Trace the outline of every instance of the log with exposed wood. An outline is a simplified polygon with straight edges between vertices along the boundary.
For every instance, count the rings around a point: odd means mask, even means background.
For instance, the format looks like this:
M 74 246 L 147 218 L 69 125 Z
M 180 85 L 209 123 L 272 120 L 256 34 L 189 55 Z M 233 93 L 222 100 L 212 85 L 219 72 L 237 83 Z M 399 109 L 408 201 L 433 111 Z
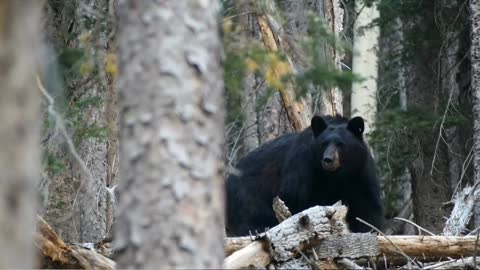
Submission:
M 285 262 L 291 259 L 305 251 L 321 243 L 321 240 L 329 236 L 347 232 L 345 220 L 347 208 L 341 205 L 336 205 L 332 206 L 316 206 L 303 211 L 288 218 L 277 226 L 273 227 L 243 248 L 235 252 L 226 258 L 224 262 L 225 267 L 229 269 L 236 269 L 248 267 L 260 268 L 264 268 L 274 260 L 277 262 Z
M 310 268 L 317 269 L 328 264 L 330 268 L 335 269 L 339 265 L 356 265 L 349 259 L 354 259 L 363 266 L 373 263 L 384 265 L 403 265 L 407 263 L 413 264 L 419 267 L 426 267 L 430 269 L 439 269 L 461 265 L 476 265 L 475 257 L 465 258 L 477 254 L 479 242 L 478 236 L 456 236 L 464 231 L 471 215 L 472 207 L 465 207 L 465 204 L 472 205 L 472 201 L 479 196 L 473 187 L 466 188 L 457 195 L 454 208 L 444 231 L 444 236 L 431 235 L 427 236 L 378 236 L 371 234 L 346 234 L 338 231 L 326 236 L 316 237 L 305 249 L 305 245 L 289 248 L 298 252 L 279 259 L 273 252 L 276 248 L 269 236 L 270 230 L 256 239 L 248 237 L 227 238 L 225 242 L 225 250 L 227 257 L 224 265 L 233 268 L 252 266 L 257 267 L 264 267 L 275 260 L 278 268 Z M 274 211 L 280 224 L 273 229 L 293 227 L 299 220 L 291 217 L 288 209 L 279 198 L 275 198 L 273 204 Z M 283 236 L 297 233 L 302 230 L 300 225 L 294 230 L 283 231 Z M 423 264 L 438 260 L 445 260 L 440 263 L 429 265 Z M 302 212 L 293 217 L 298 217 L 306 214 Z M 291 225 L 283 225 L 284 219 Z M 334 222 L 341 222 L 342 218 L 334 220 Z M 311 215 L 309 219 L 313 218 L 321 216 Z M 453 260 L 459 257 L 466 260 Z M 450 261 L 445 261 L 446 257 Z
M 405 255 L 412 258 L 421 258 L 421 260 L 430 261 L 448 257 L 453 258 L 459 258 L 473 256 L 476 251 L 480 249 L 477 236 L 377 236 L 373 234 L 363 233 L 351 233 L 353 234 L 335 235 L 331 235 L 321 239 L 315 247 L 315 252 L 318 259 L 338 259 L 345 258 L 354 259 L 384 256 L 393 260 L 399 260 L 401 256 L 403 261 L 408 260 Z M 252 252 L 253 248 L 263 248 L 260 252 L 262 258 L 272 258 L 273 255 L 266 254 L 268 250 L 265 246 L 266 241 L 263 239 L 253 240 L 243 237 L 241 238 L 227 238 L 225 242 L 226 251 L 231 252 L 239 248 L 236 252 L 239 254 L 243 254 L 247 252 Z M 225 259 L 227 263 L 232 260 L 234 253 Z M 270 261 L 262 261 L 267 266 Z M 251 261 L 255 264 L 258 261 Z
M 65 243 L 43 218 L 37 215 L 37 232 L 34 238 L 35 244 L 41 254 L 39 268 L 58 269 L 103 269 L 107 270 L 111 269 L 115 269 L 115 262 L 112 260 L 96 252 L 96 251 L 79 246 Z

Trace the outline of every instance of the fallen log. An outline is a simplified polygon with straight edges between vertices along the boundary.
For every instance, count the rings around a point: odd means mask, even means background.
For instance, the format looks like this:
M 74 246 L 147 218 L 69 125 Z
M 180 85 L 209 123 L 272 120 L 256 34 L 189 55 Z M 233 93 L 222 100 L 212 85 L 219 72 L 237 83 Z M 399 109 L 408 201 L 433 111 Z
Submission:
M 477 242 L 477 236 L 378 236 L 366 233 L 367 234 L 351 233 L 353 234 L 335 235 L 331 235 L 324 238 L 315 245 L 315 252 L 319 259 L 334 258 L 348 258 L 352 259 L 374 257 L 378 256 L 395 257 L 401 256 L 399 250 L 403 251 L 408 256 L 424 260 L 450 257 L 451 258 L 459 258 L 473 256 L 476 251 L 480 250 L 480 241 Z M 252 243 L 252 240 L 245 238 L 227 238 L 225 242 L 225 246 L 230 252 L 238 248 L 246 247 Z
M 426 258 L 433 257 L 447 257 L 458 258 L 468 256 L 472 256 L 478 249 L 478 242 L 476 236 L 389 236 L 388 239 L 385 237 L 379 236 L 377 237 L 379 249 L 379 253 L 388 256 L 398 255 L 398 249 L 402 250 L 406 255 Z M 398 248 L 394 247 L 388 240 L 395 244 Z
M 106 270 L 115 269 L 115 262 L 93 250 L 70 244 L 66 244 L 41 216 L 37 216 L 37 232 L 34 237 L 34 241 L 36 246 L 42 255 L 40 259 L 41 260 L 39 268 L 60 269 L 102 269 Z
M 347 210 L 346 206 L 336 205 L 334 206 L 316 206 L 303 211 L 290 217 L 283 222 L 269 230 L 243 248 L 235 252 L 226 258 L 224 262 L 225 267 L 229 269 L 235 269 L 248 267 L 261 268 L 265 268 L 273 259 L 277 262 L 284 262 L 296 256 L 301 252 L 309 249 L 320 243 L 322 239 L 334 234 L 346 233 L 345 217 Z M 244 239 L 237 241 L 238 243 L 246 240 Z
M 237 237 L 225 238 L 224 246 L 225 248 L 225 256 L 227 257 L 236 251 L 240 250 L 248 245 L 253 242 L 253 237 L 249 237 L 245 236 L 247 237 Z

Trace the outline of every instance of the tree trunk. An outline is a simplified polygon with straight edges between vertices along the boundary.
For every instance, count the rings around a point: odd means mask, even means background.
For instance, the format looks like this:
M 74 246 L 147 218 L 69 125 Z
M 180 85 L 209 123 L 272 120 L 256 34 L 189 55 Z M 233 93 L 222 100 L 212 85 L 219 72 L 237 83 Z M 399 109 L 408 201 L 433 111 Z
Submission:
M 32 239 L 34 230 L 35 198 L 34 187 L 40 171 L 39 132 L 40 123 L 38 107 L 39 103 L 39 91 L 35 87 L 36 62 L 38 50 L 41 46 L 39 23 L 40 5 L 35 1 L 2 0 L 0 4 L 0 59 L 2 66 L 0 73 L 0 84 L 3 88 L 0 92 L 0 162 L 0 170 L 2 177 L 0 184 L 0 254 L 0 268 L 33 268 L 34 251 Z
M 378 62 L 377 51 L 379 40 L 379 27 L 375 26 L 371 27 L 370 25 L 374 20 L 379 18 L 380 15 L 377 9 L 377 5 L 374 3 L 369 7 L 356 0 L 356 12 L 358 15 L 355 21 L 354 32 L 354 50 L 356 54 L 353 55 L 353 73 L 361 76 L 364 80 L 360 82 L 354 82 L 352 86 L 351 99 L 351 116 L 361 116 L 366 122 L 365 133 L 367 136 L 372 129 L 375 122 L 377 108 L 377 94 Z
M 223 186 L 223 90 L 221 59 L 221 43 L 218 31 L 218 2 L 213 0 L 165 1 L 136 1 L 118 0 L 118 4 L 120 69 L 119 84 L 121 108 L 120 155 L 122 181 L 120 185 L 120 207 L 117 223 L 115 248 L 118 252 L 118 268 L 170 269 L 175 268 L 220 268 L 222 264 L 224 227 Z
M 341 7 L 341 0 L 324 0 L 323 7 L 324 17 L 327 19 L 331 32 L 335 34 L 336 38 L 340 39 L 343 31 L 343 21 L 344 11 Z M 321 92 L 321 96 L 320 103 L 321 101 L 320 110 L 321 114 L 326 115 L 344 115 L 343 106 L 343 95 L 341 91 L 337 86 L 330 89 L 325 89 L 326 91 Z M 332 46 L 325 43 L 325 59 L 327 60 L 327 64 L 332 64 L 334 69 L 342 70 L 341 62 L 343 55 Z
M 480 0 L 472 0 L 470 1 L 471 43 L 470 49 L 471 59 L 471 84 L 473 101 L 473 128 L 474 150 L 474 158 L 473 162 L 474 172 L 474 179 L 475 183 L 480 182 Z M 474 207 L 474 224 L 477 229 L 480 225 L 480 201 L 477 200 Z
M 260 145 L 277 137 L 285 133 L 294 130 L 288 120 L 287 112 L 284 107 L 280 93 L 278 91 L 268 92 L 265 78 L 256 74 L 247 74 L 244 83 L 245 87 L 243 93 L 242 107 L 245 118 L 244 127 L 245 125 L 242 156 L 246 154 Z M 262 35 L 258 18 L 255 13 L 249 13 L 239 17 L 238 21 L 239 25 L 248 30 L 245 37 L 248 43 L 252 39 L 259 42 L 263 42 Z M 245 1 L 239 1 L 235 4 L 238 14 L 250 11 L 255 8 L 256 3 Z
M 440 3 L 442 13 L 437 13 L 437 6 L 430 2 L 424 2 L 418 7 L 420 11 L 417 18 L 422 20 L 420 24 L 418 20 L 409 31 L 429 37 L 416 40 L 414 44 L 415 52 L 412 67 L 409 76 L 412 80 L 409 84 L 407 96 L 408 96 L 409 110 L 415 109 L 419 112 L 427 115 L 421 117 L 427 119 L 429 113 L 433 119 L 438 119 L 435 123 L 430 119 L 432 123 L 430 128 L 417 133 L 420 148 L 412 169 L 412 188 L 415 220 L 417 224 L 434 232 L 439 232 L 445 225 L 444 217 L 448 215 L 448 209 L 441 206 L 446 202 L 450 201 L 459 176 L 458 169 L 460 162 L 456 161 L 458 151 L 455 140 L 458 135 L 455 130 L 457 128 L 446 126 L 450 117 L 457 117 L 456 103 L 459 89 L 455 78 L 459 77 L 458 68 L 465 54 L 459 53 L 459 45 L 463 42 L 461 33 L 464 24 L 462 20 L 463 6 L 456 1 L 445 1 Z
M 444 58 L 442 62 L 442 68 L 441 72 L 446 75 L 442 77 L 441 84 L 443 88 L 442 90 L 448 98 L 446 101 L 446 105 L 444 113 L 445 117 L 457 115 L 457 108 L 461 108 L 459 102 L 460 91 L 461 91 L 458 81 L 460 70 L 460 63 L 462 63 L 466 52 L 461 52 L 462 34 L 463 28 L 455 28 L 448 24 L 442 24 L 441 26 L 445 37 L 445 41 L 442 47 Z M 448 147 L 447 157 L 448 161 L 449 180 L 452 192 L 461 191 L 462 186 L 460 182 L 462 177 L 462 167 L 465 156 L 463 155 L 462 138 L 460 137 L 461 127 L 456 126 L 445 127 L 445 141 Z M 441 139 L 443 138 L 437 137 L 437 145 Z M 445 120 L 442 120 L 441 125 L 445 126 Z M 451 0 L 445 0 L 445 2 L 451 2 Z
M 114 106 L 116 95 L 104 63 L 107 58 L 108 40 L 111 29 L 108 18 L 113 11 L 109 9 L 109 0 L 69 2 L 51 0 L 49 3 L 51 12 L 48 19 L 50 40 L 54 43 L 58 52 L 63 52 L 67 49 L 82 52 L 82 58 L 76 63 L 80 66 L 80 76 L 66 75 L 64 79 L 66 88 L 66 95 L 70 109 L 65 120 L 73 125 L 71 137 L 76 146 L 78 156 L 60 145 L 63 144 L 63 139 L 52 137 L 49 148 L 64 160 L 69 170 L 61 174 L 50 174 L 48 201 L 45 218 L 67 242 L 96 242 L 105 237 L 112 224 L 112 201 L 106 188 L 115 184 L 116 159 L 116 134 L 117 124 Z M 71 110 L 78 105 L 78 111 Z

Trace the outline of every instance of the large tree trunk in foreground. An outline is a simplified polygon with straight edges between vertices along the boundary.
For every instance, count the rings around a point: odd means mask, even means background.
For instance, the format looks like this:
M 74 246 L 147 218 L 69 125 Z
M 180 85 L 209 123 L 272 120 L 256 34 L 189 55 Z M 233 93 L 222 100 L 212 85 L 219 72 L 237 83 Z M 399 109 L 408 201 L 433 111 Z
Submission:
M 218 4 L 217 0 L 161 1 L 131 1 L 123 0 L 118 2 L 120 72 L 119 83 L 121 110 L 121 165 L 120 202 L 115 247 L 118 252 L 118 268 L 133 268 L 160 269 L 183 268 L 197 269 L 221 267 L 223 256 L 224 217 L 222 168 L 223 160 L 223 89 L 221 59 L 221 43 L 218 31 Z
M 40 7 L 36 1 L 6 1 L 0 1 L 0 61 L 2 65 L 0 72 L 0 84 L 2 88 L 0 96 L 0 171 L 2 175 L 0 185 L 0 268 L 32 268 L 34 253 L 32 240 L 34 228 L 35 198 L 34 188 L 40 172 L 39 161 L 39 129 L 40 121 L 38 117 L 39 91 L 35 87 L 36 49 L 41 48 L 38 28 Z

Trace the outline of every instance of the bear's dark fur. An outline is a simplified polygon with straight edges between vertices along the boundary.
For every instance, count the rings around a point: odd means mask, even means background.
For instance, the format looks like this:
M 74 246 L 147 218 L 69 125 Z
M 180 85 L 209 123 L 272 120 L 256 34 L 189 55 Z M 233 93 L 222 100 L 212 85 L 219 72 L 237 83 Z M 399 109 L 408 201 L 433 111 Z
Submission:
M 311 126 L 302 132 L 286 134 L 257 148 L 240 160 L 236 167 L 240 173 L 230 175 L 226 182 L 227 208 L 226 223 L 227 235 L 232 236 L 248 235 L 249 231 L 254 235 L 256 231 L 262 232 L 268 227 L 272 227 L 278 224 L 272 208 L 273 197 L 279 196 L 294 214 L 316 205 L 331 205 L 340 200 L 348 206 L 347 221 L 352 232 L 368 232 L 370 228 L 354 219 L 358 217 L 381 229 L 383 218 L 383 211 L 381 202 L 379 182 L 376 175 L 374 162 L 370 152 L 363 138 L 364 122 L 360 116 L 349 120 L 340 116 L 314 116 L 311 121 Z

